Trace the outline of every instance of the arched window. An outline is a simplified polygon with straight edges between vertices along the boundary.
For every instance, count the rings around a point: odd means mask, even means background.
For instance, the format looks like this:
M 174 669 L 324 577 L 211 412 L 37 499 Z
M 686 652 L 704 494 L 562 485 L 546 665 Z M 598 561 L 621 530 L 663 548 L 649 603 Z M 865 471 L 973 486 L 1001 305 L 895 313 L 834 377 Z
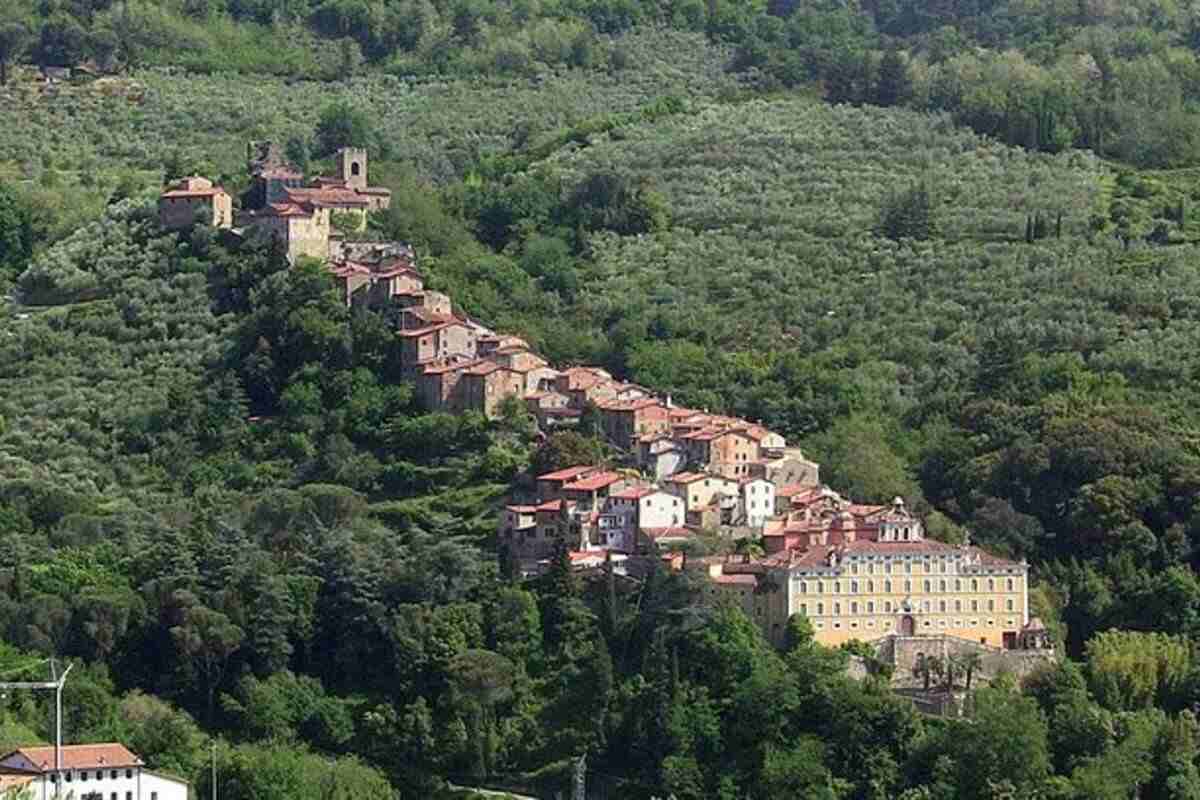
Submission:
M 943 593 L 947 592 L 947 582 L 943 579 L 939 581 L 939 591 Z
M 995 592 L 995 582 L 994 578 L 988 578 L 988 592 Z
M 947 610 L 947 602 L 944 600 L 939 601 L 939 612 L 944 614 Z
M 954 582 L 954 592 L 962 592 L 962 583 L 961 579 L 956 578 Z
M 907 593 L 911 593 L 912 589 L 912 584 L 911 580 L 906 579 L 904 583 L 904 591 Z
M 351 163 L 351 176 L 359 176 L 361 173 L 361 166 L 359 162 L 355 161 Z
M 823 615 L 824 611 L 823 610 L 823 603 L 819 602 L 816 605 L 816 611 L 818 615 Z
M 858 614 L 858 602 L 854 601 L 850 603 L 850 613 L 854 615 Z
M 885 593 L 892 593 L 892 582 L 888 578 L 884 583 L 884 589 Z
M 1007 578 L 1007 591 L 1012 592 L 1015 590 L 1015 581 L 1011 578 Z
M 971 579 L 971 592 L 978 592 L 978 579 Z
M 925 593 L 930 593 L 932 590 L 932 582 L 927 579 L 923 583 L 923 588 Z
M 868 594 L 874 593 L 874 585 L 873 580 L 868 580 L 866 583 L 866 590 Z

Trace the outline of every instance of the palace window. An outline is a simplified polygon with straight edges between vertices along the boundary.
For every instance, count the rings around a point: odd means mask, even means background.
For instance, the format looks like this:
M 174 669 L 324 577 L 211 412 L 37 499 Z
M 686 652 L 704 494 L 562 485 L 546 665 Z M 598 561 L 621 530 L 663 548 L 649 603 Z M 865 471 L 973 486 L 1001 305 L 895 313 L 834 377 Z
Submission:
M 939 613 L 946 613 L 947 609 L 947 603 L 944 599 L 939 602 Z
M 912 584 L 911 580 L 906 579 L 904 583 L 904 589 L 905 593 L 911 593 L 912 589 Z
M 853 615 L 857 615 L 858 611 L 858 603 L 855 601 L 850 603 L 850 613 Z
M 818 602 L 816 605 L 816 611 L 818 615 L 823 615 L 824 613 L 823 607 L 823 603 Z
M 954 592 L 962 592 L 962 583 L 961 579 L 956 578 L 954 582 Z
M 987 608 L 989 612 L 995 611 L 995 602 L 992 598 L 987 601 Z
M 1014 602 L 1011 598 L 1006 601 L 1006 610 L 1010 612 L 1014 611 Z
M 890 600 L 885 600 L 883 604 L 884 612 L 887 613 L 891 613 L 892 609 L 892 604 Z
M 874 588 L 874 584 L 872 580 L 868 580 L 866 583 L 866 590 L 868 594 L 873 594 L 875 590 Z
M 836 616 L 840 615 L 841 611 L 841 607 L 839 602 L 835 602 L 833 605 L 833 615 Z
M 962 600 L 954 600 L 954 608 L 955 612 L 962 612 Z
M 939 592 L 945 593 L 947 590 L 947 582 L 943 579 L 939 581 Z
M 925 593 L 932 593 L 932 582 L 927 579 L 923 583 L 923 588 Z
M 995 592 L 995 582 L 994 578 L 988 578 L 988 592 Z
M 888 578 L 884 583 L 884 592 L 890 594 L 892 591 L 892 582 Z
M 859 585 L 857 580 L 852 580 L 850 583 L 850 592 L 853 594 L 857 594 L 859 590 Z
M 927 613 L 931 611 L 931 601 L 926 600 L 922 602 L 922 610 Z
M 867 614 L 871 614 L 875 613 L 875 605 L 873 601 L 867 601 Z
M 978 579 L 971 579 L 971 592 L 978 592 Z
M 974 613 L 979 611 L 979 604 L 978 600 L 971 600 L 971 609 Z
M 1015 589 L 1015 584 L 1014 579 L 1008 577 L 1007 582 L 1007 591 L 1012 593 Z

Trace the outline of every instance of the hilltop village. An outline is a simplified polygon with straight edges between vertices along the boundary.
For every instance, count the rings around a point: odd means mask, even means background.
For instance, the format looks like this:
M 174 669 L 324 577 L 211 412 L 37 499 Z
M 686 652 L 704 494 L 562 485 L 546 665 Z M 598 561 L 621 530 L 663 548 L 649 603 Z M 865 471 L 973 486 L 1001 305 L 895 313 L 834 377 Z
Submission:
M 680 406 L 644 387 L 619 380 L 599 366 L 552 366 L 520 337 L 497 332 L 455 308 L 449 296 L 426 288 L 410 248 L 397 243 L 355 242 L 345 234 L 364 229 L 367 212 L 388 208 L 391 194 L 368 184 L 366 152 L 344 148 L 335 156 L 336 174 L 306 181 L 269 143 L 250 143 L 247 161 L 254 183 L 237 214 L 226 190 L 197 175 L 168 186 L 159 199 L 160 222 L 171 229 L 202 222 L 241 233 L 259 227 L 277 238 L 292 262 L 301 257 L 322 259 L 348 304 L 383 309 L 399 339 L 402 371 L 427 410 L 499 416 L 505 403 L 522 402 L 543 433 L 574 426 L 589 412 L 614 455 L 613 466 L 582 464 L 538 476 L 533 491 L 504 507 L 498 526 L 498 541 L 523 575 L 538 574 L 561 549 L 576 569 L 625 571 L 648 557 L 704 573 L 709 599 L 737 603 L 777 646 L 784 643 L 789 619 L 800 613 L 810 620 L 816 640 L 829 645 L 888 637 L 941 637 L 998 649 L 1042 649 L 1047 645 L 1044 626 L 1029 614 L 1028 567 L 966 544 L 952 545 L 927 538 L 921 521 L 900 497 L 886 505 L 860 504 L 820 483 L 820 467 L 780 435 L 753 421 Z M 760 538 L 763 554 L 686 559 L 687 544 L 705 531 L 732 539 Z

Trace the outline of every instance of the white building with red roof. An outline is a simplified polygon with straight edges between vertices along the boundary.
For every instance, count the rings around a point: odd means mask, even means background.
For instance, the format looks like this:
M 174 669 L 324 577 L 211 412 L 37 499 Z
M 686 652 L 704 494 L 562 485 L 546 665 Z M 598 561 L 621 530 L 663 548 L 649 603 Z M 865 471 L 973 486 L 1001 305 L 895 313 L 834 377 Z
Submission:
M 16 789 L 35 800 L 51 800 L 57 796 L 125 800 L 189 800 L 189 784 L 183 779 L 148 769 L 141 759 L 120 743 L 64 745 L 61 749 L 61 762 L 56 761 L 55 746 L 34 746 L 20 747 L 0 757 L 0 792 Z

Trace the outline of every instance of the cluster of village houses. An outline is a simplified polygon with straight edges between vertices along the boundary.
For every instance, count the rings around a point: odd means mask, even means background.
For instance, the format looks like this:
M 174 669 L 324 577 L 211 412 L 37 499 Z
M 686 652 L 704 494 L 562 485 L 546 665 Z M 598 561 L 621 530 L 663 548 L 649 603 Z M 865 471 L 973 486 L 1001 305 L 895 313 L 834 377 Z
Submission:
M 753 421 L 683 407 L 594 366 L 553 367 L 519 337 L 497 333 L 453 307 L 450 297 L 426 288 L 410 249 L 394 243 L 351 242 L 332 231 L 330 214 L 347 214 L 357 228 L 369 211 L 388 208 L 390 193 L 367 185 L 366 152 L 347 148 L 336 155 L 337 175 L 309 180 L 281 160 L 272 145 L 252 143 L 248 161 L 254 184 L 244 210 L 235 213 L 230 195 L 203 178 L 191 177 L 167 188 L 160 198 L 160 219 L 167 228 L 193 224 L 200 211 L 214 226 L 245 230 L 260 225 L 284 243 L 290 260 L 303 256 L 324 259 L 348 305 L 366 304 L 387 312 L 399 340 L 402 370 L 428 410 L 498 416 L 505 401 L 523 403 L 544 431 L 577 424 L 589 409 L 621 468 L 582 464 L 539 476 L 533 494 L 503 508 L 498 534 L 502 544 L 527 575 L 543 569 L 557 548 L 565 546 L 576 567 L 623 569 L 629 559 L 667 558 L 676 566 L 699 531 L 761 539 L 764 555 L 694 558 L 691 566 L 707 574 L 707 596 L 740 604 L 774 642 L 781 643 L 792 615 L 809 617 L 818 641 L 834 645 L 853 639 L 941 634 L 1006 649 L 1044 645 L 1045 629 L 1028 615 L 1028 565 L 1000 558 L 970 544 L 952 545 L 925 538 L 923 525 L 899 497 L 889 505 L 866 505 L 847 500 L 820 482 L 819 467 L 778 434 Z

